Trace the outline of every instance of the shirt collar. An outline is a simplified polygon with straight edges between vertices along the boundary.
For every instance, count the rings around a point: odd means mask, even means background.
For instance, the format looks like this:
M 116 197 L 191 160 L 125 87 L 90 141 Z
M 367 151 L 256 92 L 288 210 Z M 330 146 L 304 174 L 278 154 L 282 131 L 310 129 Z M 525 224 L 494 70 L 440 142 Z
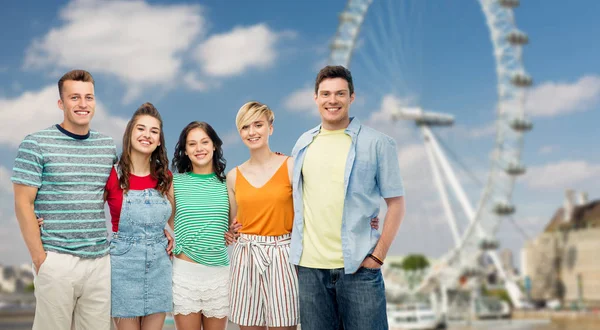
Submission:
M 358 119 L 354 117 L 350 117 L 350 123 L 346 129 L 345 128 L 345 133 L 353 137 L 355 137 L 358 133 L 359 132 L 361 127 L 361 123 Z M 313 137 L 317 135 L 320 132 L 321 128 L 321 124 L 309 130 L 310 135 Z

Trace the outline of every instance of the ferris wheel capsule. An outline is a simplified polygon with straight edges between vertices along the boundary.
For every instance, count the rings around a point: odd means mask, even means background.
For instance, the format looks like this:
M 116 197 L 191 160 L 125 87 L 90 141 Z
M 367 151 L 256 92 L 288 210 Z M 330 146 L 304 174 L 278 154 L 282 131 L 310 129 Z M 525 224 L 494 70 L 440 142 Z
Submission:
M 516 30 L 511 32 L 506 36 L 506 40 L 513 45 L 523 45 L 528 43 L 529 39 L 528 35 L 523 32 Z
M 503 7 L 510 8 L 515 8 L 519 6 L 520 5 L 520 1 L 518 0 L 498 0 L 499 4 Z
M 531 77 L 527 74 L 523 72 L 516 72 L 518 73 L 514 73 L 511 77 L 511 83 L 516 86 L 519 87 L 528 87 L 532 85 L 533 81 Z
M 523 165 L 515 161 L 511 161 L 505 168 L 505 170 L 507 174 L 515 176 L 524 174 L 526 171 L 526 167 Z
M 341 14 L 340 14 L 339 18 L 341 22 L 347 22 L 356 24 L 360 24 L 360 23 L 362 20 L 362 16 L 355 13 L 351 13 L 345 12 Z
M 515 206 L 507 202 L 497 202 L 494 207 L 493 209 L 496 214 L 501 215 L 510 215 L 514 213 L 515 211 Z
M 353 45 L 351 41 L 337 39 L 332 42 L 330 47 L 331 47 L 332 50 L 347 50 L 352 49 Z
M 522 118 L 515 118 L 511 120 L 510 120 L 509 124 L 512 129 L 519 132 L 523 132 L 530 131 L 533 127 L 533 123 L 530 121 L 526 119 Z
M 499 244 L 498 240 L 490 237 L 486 237 L 479 242 L 479 248 L 484 251 L 494 250 L 498 249 L 499 245 Z

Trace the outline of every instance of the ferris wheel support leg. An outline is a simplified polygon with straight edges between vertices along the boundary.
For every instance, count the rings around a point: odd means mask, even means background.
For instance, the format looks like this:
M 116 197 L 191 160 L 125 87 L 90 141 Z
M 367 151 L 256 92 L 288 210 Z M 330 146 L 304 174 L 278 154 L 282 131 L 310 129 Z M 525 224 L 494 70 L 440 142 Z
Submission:
M 441 200 L 447 220 L 451 230 L 455 245 L 458 248 L 460 244 L 460 237 L 457 226 L 455 217 L 451 207 L 445 187 L 442 181 L 442 177 L 432 149 L 430 141 L 427 136 L 427 134 L 422 128 L 425 142 L 425 148 L 430 165 L 432 169 L 435 184 L 441 197 Z
M 447 179 L 469 221 L 471 224 L 475 219 L 475 212 L 458 180 L 442 150 L 441 149 L 435 137 L 428 126 L 424 125 L 420 127 L 426 140 L 430 142 L 433 153 L 438 160 Z
M 448 312 L 448 291 L 447 287 L 443 284 L 440 286 L 441 296 L 441 308 L 443 320 L 445 322 L 447 322 L 448 316 L 447 318 Z
M 439 146 L 437 140 L 428 126 L 422 125 L 422 132 L 426 141 L 430 142 L 430 146 L 433 156 L 438 159 L 443 171 L 451 186 L 463 210 L 469 219 L 469 222 L 473 224 L 476 219 L 474 210 L 467 198 L 465 193 L 449 163 L 445 155 Z M 503 267 L 500 259 L 498 255 L 495 251 L 487 251 L 500 277 L 504 281 L 508 293 L 514 306 L 518 308 L 523 307 L 523 295 L 521 291 L 514 281 L 508 277 Z M 479 224 L 474 224 L 477 232 L 480 236 L 486 235 Z M 459 246 L 463 243 L 461 238 Z M 426 150 L 428 150 L 426 144 Z

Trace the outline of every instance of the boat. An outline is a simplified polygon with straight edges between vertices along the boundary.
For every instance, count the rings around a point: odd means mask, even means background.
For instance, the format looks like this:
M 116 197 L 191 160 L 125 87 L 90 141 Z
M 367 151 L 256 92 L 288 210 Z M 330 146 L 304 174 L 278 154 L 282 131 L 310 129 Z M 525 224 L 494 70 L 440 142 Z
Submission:
M 509 304 L 505 301 L 499 299 L 495 297 L 478 297 L 480 298 L 475 300 L 474 309 L 475 314 L 476 318 L 481 319 L 499 319 L 501 318 L 506 319 L 511 318 L 511 308 Z
M 387 308 L 388 323 L 391 330 L 401 329 L 412 330 L 442 329 L 446 327 L 444 318 L 441 312 L 430 304 L 425 302 L 412 302 L 399 304 L 388 303 Z

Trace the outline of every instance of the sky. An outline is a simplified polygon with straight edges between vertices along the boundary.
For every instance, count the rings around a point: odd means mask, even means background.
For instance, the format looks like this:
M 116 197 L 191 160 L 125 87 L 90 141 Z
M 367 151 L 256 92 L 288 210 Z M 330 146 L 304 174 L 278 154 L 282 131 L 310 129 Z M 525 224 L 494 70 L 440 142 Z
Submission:
M 269 142 L 273 150 L 289 154 L 299 134 L 320 123 L 313 97 L 314 77 L 326 61 L 345 1 L 208 0 L 204 1 L 115 1 L 81 0 L 61 1 L 5 0 L 0 3 L 0 40 L 2 44 L 0 68 L 0 265 L 29 262 L 29 255 L 21 237 L 14 213 L 10 176 L 18 145 L 26 134 L 61 122 L 56 82 L 65 72 L 78 67 L 92 72 L 96 82 L 97 111 L 91 128 L 112 135 L 119 145 L 125 125 L 134 111 L 144 102 L 152 102 L 162 114 L 168 150 L 171 155 L 180 130 L 192 120 L 208 121 L 222 137 L 229 170 L 247 159 L 248 154 L 235 129 L 235 115 L 242 104 L 253 99 L 267 104 L 275 111 L 275 131 Z M 355 81 L 356 99 L 350 111 L 356 118 L 396 139 L 401 170 L 405 182 L 407 214 L 389 254 L 423 253 L 435 259 L 451 247 L 452 240 L 433 181 L 421 138 L 413 124 L 391 121 L 389 112 L 399 104 L 450 113 L 457 119 L 454 127 L 435 130 L 456 160 L 452 163 L 474 206 L 483 188 L 469 177 L 474 176 L 485 183 L 494 140 L 497 96 L 496 71 L 489 31 L 477 0 L 462 0 L 453 2 L 374 0 L 357 40 L 355 54 L 350 65 Z M 600 1 L 582 0 L 568 7 L 561 1 L 528 0 L 515 10 L 516 26 L 529 35 L 530 42 L 523 50 L 524 69 L 534 78 L 534 85 L 528 90 L 525 111 L 535 126 L 525 137 L 523 160 L 528 172 L 516 182 L 513 198 L 517 211 L 513 217 L 520 229 L 510 222 L 502 223 L 497 234 L 503 248 L 511 248 L 517 256 L 525 238 L 538 234 L 563 202 L 565 189 L 587 192 L 590 200 L 600 199 L 600 154 L 594 151 L 599 138 L 600 106 L 600 44 L 594 42 L 600 23 L 594 15 L 600 12 Z M 385 35 L 399 36 L 401 43 L 386 42 Z M 385 70 L 384 63 L 399 63 L 393 71 Z

